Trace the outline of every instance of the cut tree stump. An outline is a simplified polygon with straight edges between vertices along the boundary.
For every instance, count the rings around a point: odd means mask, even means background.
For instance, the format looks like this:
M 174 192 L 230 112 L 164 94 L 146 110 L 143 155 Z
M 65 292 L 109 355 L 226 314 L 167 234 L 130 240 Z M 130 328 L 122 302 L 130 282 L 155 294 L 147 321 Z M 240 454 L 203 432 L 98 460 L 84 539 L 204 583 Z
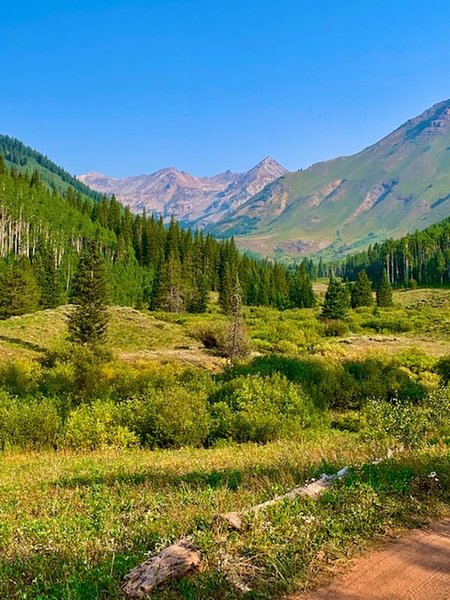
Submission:
M 122 585 L 121 590 L 127 597 L 134 599 L 142 599 L 148 597 L 152 590 L 159 586 L 187 575 L 200 571 L 201 555 L 198 549 L 188 539 L 183 539 L 165 549 L 155 556 L 150 558 L 139 565 L 126 575 L 124 584 Z

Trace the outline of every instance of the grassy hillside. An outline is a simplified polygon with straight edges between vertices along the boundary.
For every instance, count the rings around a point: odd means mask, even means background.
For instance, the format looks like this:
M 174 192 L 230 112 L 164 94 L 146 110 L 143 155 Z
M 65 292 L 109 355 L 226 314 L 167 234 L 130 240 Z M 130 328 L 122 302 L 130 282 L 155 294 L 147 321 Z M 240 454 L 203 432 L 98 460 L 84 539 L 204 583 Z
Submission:
M 236 235 L 240 246 L 265 254 L 288 257 L 303 254 L 320 253 L 325 256 L 335 258 L 362 248 L 373 242 L 399 236 L 416 229 L 422 229 L 449 216 L 450 210 L 450 100 L 435 106 L 407 123 L 379 142 L 355 155 L 317 164 L 305 170 L 286 175 L 271 184 L 212 230 L 219 235 Z
M 385 309 L 375 318 L 371 308 L 360 308 L 351 312 L 346 332 L 340 337 L 325 337 L 323 323 L 317 318 L 321 309 L 295 309 L 282 311 L 266 307 L 246 308 L 245 317 L 254 355 L 274 353 L 297 357 L 307 350 L 313 353 L 343 358 L 360 353 L 361 349 L 393 353 L 410 348 L 418 348 L 433 356 L 440 356 L 450 352 L 450 289 L 418 289 L 394 291 L 394 307 Z M 227 323 L 227 317 L 220 312 L 217 302 L 213 301 L 207 313 L 199 315 L 144 312 L 126 307 L 112 307 L 108 341 L 107 345 L 117 359 L 129 362 L 137 360 L 163 362 L 198 362 L 214 369 L 224 361 L 212 350 L 207 350 L 198 338 L 204 328 L 214 328 Z M 2 360 L 24 356 L 36 359 L 46 351 L 58 348 L 65 342 L 68 307 L 53 309 L 0 321 L 0 356 Z M 327 284 L 318 282 L 314 286 L 319 299 L 323 298 Z

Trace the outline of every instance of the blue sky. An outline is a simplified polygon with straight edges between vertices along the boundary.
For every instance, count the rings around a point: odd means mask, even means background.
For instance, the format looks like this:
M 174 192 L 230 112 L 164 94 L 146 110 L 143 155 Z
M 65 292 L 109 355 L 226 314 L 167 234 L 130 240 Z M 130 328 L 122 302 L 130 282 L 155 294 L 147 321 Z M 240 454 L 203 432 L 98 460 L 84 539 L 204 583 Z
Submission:
M 292 170 L 314 162 L 361 149 L 436 102 L 450 97 L 450 2 L 432 0 L 422 3 L 401 0 L 267 1 L 172 0 L 51 1 L 3 3 L 0 20 L 0 132 L 15 136 L 41 151 L 73 173 L 95 170 L 118 176 L 150 172 L 166 166 L 175 166 L 198 175 L 209 175 L 228 169 L 245 170 L 269 154 Z

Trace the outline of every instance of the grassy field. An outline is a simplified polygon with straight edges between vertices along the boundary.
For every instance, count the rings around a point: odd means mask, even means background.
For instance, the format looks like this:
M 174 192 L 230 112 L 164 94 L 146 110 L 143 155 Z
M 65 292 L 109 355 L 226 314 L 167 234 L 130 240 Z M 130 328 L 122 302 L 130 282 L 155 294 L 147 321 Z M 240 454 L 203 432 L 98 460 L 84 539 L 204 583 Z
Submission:
M 9 446 L 0 455 L 0 599 L 85 600 L 120 598 L 119 587 L 124 575 L 147 556 L 188 535 L 202 551 L 204 572 L 152 594 L 157 600 L 270 599 L 312 587 L 336 565 L 377 539 L 450 512 L 450 419 L 437 368 L 439 358 L 450 353 L 450 290 L 412 290 L 395 292 L 395 306 L 378 312 L 368 309 L 352 310 L 340 336 L 331 336 L 317 316 L 319 309 L 278 311 L 266 308 L 247 308 L 245 315 L 253 350 L 249 360 L 229 371 L 225 359 L 202 344 L 202 329 L 222 327 L 227 321 L 213 302 L 207 315 L 150 314 L 127 308 L 112 307 L 108 347 L 114 357 L 93 374 L 105 381 L 73 406 L 84 435 L 91 435 L 92 413 L 102 427 L 110 425 L 115 406 L 126 416 L 152 402 L 167 414 L 165 427 L 191 408 L 194 421 L 202 420 L 196 406 L 212 406 L 210 419 L 223 418 L 224 402 L 248 401 L 254 391 L 270 387 L 270 402 L 291 393 L 300 406 L 305 401 L 300 388 L 312 398 L 317 416 L 313 423 L 269 443 L 237 443 L 220 435 L 205 434 L 193 447 L 184 447 L 185 421 L 175 437 L 158 438 L 173 449 L 148 449 L 131 437 L 132 447 L 119 447 L 106 438 L 91 451 L 71 451 L 58 430 L 51 439 L 57 450 L 25 451 Z M 47 409 L 68 411 L 64 398 L 70 397 L 72 381 L 67 364 L 47 368 L 42 361 L 49 351 L 64 347 L 66 307 L 0 322 L 0 422 L 8 413 L 19 441 L 33 438 L 33 420 L 41 418 L 40 394 Z M 327 472 L 332 473 L 348 464 L 351 474 L 316 501 L 305 499 L 283 502 L 246 520 L 243 533 L 229 532 L 214 518 L 218 513 L 243 510 Z M 242 406 L 243 419 L 249 417 L 246 434 L 263 433 L 269 404 Z M 372 415 L 370 399 L 378 394 L 404 395 L 405 404 L 381 403 Z M 30 402 L 30 410 L 20 422 L 20 410 Z M 315 290 L 323 295 L 322 283 Z
M 288 591 L 304 589 L 313 584 L 330 563 L 356 553 L 370 539 L 403 527 L 414 526 L 448 511 L 450 480 L 450 457 L 442 447 L 392 459 L 383 464 L 371 464 L 374 453 L 353 434 L 336 433 L 290 442 L 276 442 L 265 446 L 247 445 L 205 450 L 147 451 L 135 449 L 121 452 L 107 451 L 84 454 L 50 453 L 9 455 L 0 458 L 1 511 L 0 598 L 73 599 L 119 598 L 119 586 L 124 574 L 144 558 L 183 536 L 190 535 L 203 552 L 206 566 L 203 574 L 156 593 L 151 597 L 163 599 L 275 598 Z M 244 534 L 231 533 L 213 526 L 215 513 L 249 507 L 325 471 L 332 472 L 347 464 L 352 466 L 351 476 L 317 502 L 304 500 L 281 504 L 250 520 Z M 440 481 L 434 488 L 428 475 L 432 470 L 438 473 Z

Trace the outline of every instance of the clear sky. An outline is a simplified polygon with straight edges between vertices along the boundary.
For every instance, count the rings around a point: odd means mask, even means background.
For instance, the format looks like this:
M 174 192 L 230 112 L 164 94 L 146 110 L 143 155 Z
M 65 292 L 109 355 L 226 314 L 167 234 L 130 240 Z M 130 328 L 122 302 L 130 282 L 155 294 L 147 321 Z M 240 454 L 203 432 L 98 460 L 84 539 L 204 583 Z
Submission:
M 450 1 L 379 0 L 239 0 L 109 0 L 36 1 L 2 2 L 0 18 L 0 132 L 14 136 L 43 152 L 73 173 L 95 170 L 118 176 L 150 172 L 169 165 L 200 175 L 209 175 L 228 169 L 245 170 L 269 154 L 291 169 L 305 167 L 316 161 L 358 151 L 433 104 L 450 96 Z

